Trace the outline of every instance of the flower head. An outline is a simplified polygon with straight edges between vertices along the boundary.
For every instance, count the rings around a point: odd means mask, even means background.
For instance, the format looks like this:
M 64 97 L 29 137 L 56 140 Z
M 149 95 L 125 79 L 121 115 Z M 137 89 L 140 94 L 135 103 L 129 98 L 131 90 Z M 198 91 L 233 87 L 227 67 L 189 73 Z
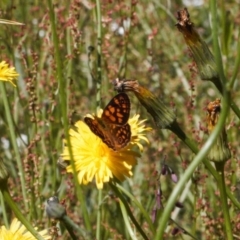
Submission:
M 228 160 L 231 156 L 231 154 L 230 150 L 228 146 L 227 135 L 224 127 L 219 135 L 216 142 L 212 147 L 209 153 L 208 157 L 211 161 L 216 162 L 224 162 Z M 210 134 L 213 130 L 217 124 L 221 110 L 221 104 L 220 106 L 221 101 L 220 99 L 216 99 L 215 101 L 209 103 L 207 107 L 207 121 L 208 133 Z
M 130 177 L 133 175 L 132 171 L 132 167 L 137 164 L 137 157 L 140 157 L 140 152 L 134 147 L 137 146 L 142 150 L 142 146 L 140 142 L 141 139 L 147 141 L 147 140 L 143 132 L 150 129 L 142 126 L 143 121 L 138 122 L 139 115 L 136 115 L 128 121 L 131 127 L 131 142 L 125 147 L 117 151 L 115 151 L 110 148 L 97 136 L 89 128 L 83 121 L 78 121 L 75 125 L 75 129 L 70 129 L 69 133 L 74 164 L 78 175 L 78 180 L 80 184 L 87 184 L 95 178 L 96 184 L 98 189 L 102 189 L 104 183 L 109 182 L 114 177 L 121 181 L 123 181 L 126 177 Z M 69 161 L 70 159 L 69 147 L 65 145 L 62 155 L 63 160 Z M 69 172 L 73 172 L 72 166 L 68 164 L 67 171 Z
M 0 239 L 9 240 L 35 240 L 36 238 L 28 231 L 27 230 L 23 224 L 22 226 L 22 223 L 15 218 L 14 218 L 11 224 L 9 229 L 8 230 L 5 226 L 1 226 L 0 231 Z M 44 230 L 39 232 L 39 234 L 45 239 L 51 239 L 51 237 L 48 233 L 47 230 Z
M 209 49 L 206 43 L 200 36 L 197 32 L 193 24 L 190 19 L 190 16 L 187 9 L 185 8 L 179 11 L 178 10 L 178 14 L 177 18 L 178 22 L 176 25 L 178 29 L 182 34 L 186 43 L 188 46 L 192 54 L 194 61 L 195 61 L 199 71 L 200 76 L 202 80 L 208 80 L 214 83 L 217 88 L 218 88 L 221 93 L 222 91 L 222 86 L 218 73 L 216 64 L 213 55 Z
M 1 61 L 3 62 L 0 62 L 0 80 L 4 81 L 8 81 L 9 82 L 14 86 L 16 86 L 13 82 L 13 80 L 17 78 L 19 75 L 15 70 L 15 68 L 13 67 L 9 67 L 7 63 L 5 61 Z
M 66 211 L 64 207 L 59 202 L 59 200 L 57 196 L 52 196 L 54 197 L 51 197 L 47 200 L 45 210 L 46 208 L 46 212 L 49 218 L 52 218 L 62 220 L 65 215 L 66 215 Z

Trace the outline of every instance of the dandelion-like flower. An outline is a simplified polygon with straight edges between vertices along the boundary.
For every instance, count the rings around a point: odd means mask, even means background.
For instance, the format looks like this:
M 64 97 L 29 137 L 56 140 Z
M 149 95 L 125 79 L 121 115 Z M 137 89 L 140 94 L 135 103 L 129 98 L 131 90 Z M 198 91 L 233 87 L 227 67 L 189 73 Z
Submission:
M 80 184 L 87 184 L 95 178 L 96 184 L 98 189 L 102 189 L 104 183 L 109 182 L 114 177 L 121 181 L 123 181 L 126 177 L 130 177 L 133 175 L 132 170 L 133 166 L 137 164 L 137 158 L 141 156 L 136 147 L 137 145 L 141 151 L 143 148 L 139 140 L 144 140 L 148 142 L 147 138 L 144 135 L 144 131 L 149 131 L 151 128 L 146 128 L 143 124 L 144 121 L 138 121 L 139 115 L 136 115 L 127 122 L 131 128 L 131 142 L 125 147 L 117 151 L 115 151 L 110 148 L 97 136 L 89 128 L 83 121 L 78 121 L 75 125 L 75 129 L 70 129 L 69 134 L 71 144 L 71 148 L 76 171 L 78 174 L 78 180 Z M 69 148 L 65 140 L 65 146 L 62 155 L 63 160 L 69 161 L 70 157 Z M 67 169 L 68 172 L 73 172 L 72 166 L 68 164 Z
M 20 75 L 16 72 L 14 67 L 9 67 L 9 66 L 5 61 L 1 61 L 3 62 L 0 62 L 0 80 L 9 82 L 14 86 L 16 86 L 13 81 L 14 80 Z
M 0 231 L 0 239 L 9 240 L 34 240 L 36 239 L 25 227 L 22 223 L 15 218 L 14 218 L 8 230 L 5 226 L 1 226 Z M 47 230 L 43 230 L 38 233 L 45 239 L 51 239 L 51 237 L 48 233 Z

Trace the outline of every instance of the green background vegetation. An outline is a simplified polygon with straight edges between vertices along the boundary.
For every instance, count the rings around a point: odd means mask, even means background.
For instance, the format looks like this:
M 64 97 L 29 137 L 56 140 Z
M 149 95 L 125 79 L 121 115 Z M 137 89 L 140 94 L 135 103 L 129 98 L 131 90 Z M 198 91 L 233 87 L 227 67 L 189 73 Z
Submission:
M 52 232 L 59 231 L 55 239 L 69 239 L 69 233 L 55 221 L 48 221 L 44 209 L 44 203 L 49 197 L 57 195 L 66 208 L 68 216 L 79 226 L 85 229 L 80 202 L 76 194 L 72 176 L 59 166 L 58 161 L 63 148 L 64 126 L 65 121 L 69 127 L 78 120 L 82 120 L 85 114 L 95 112 L 97 105 L 96 99 L 98 74 L 97 39 L 98 34 L 96 5 L 95 1 L 56 1 L 54 8 L 56 20 L 56 28 L 59 45 L 53 39 L 48 1 L 0 1 L 0 18 L 17 21 L 26 24 L 21 26 L 0 25 L 0 36 L 1 60 L 7 61 L 14 66 L 20 75 L 15 90 L 10 84 L 6 84 L 7 96 L 11 109 L 11 115 L 14 122 L 16 149 L 10 135 L 9 125 L 3 105 L 3 96 L 0 96 L 0 130 L 1 134 L 0 155 L 9 169 L 10 176 L 8 184 L 11 195 L 29 221 L 40 229 L 51 228 Z M 186 6 L 180 1 L 105 1 L 101 2 L 102 25 L 101 84 L 101 104 L 102 108 L 115 94 L 111 81 L 117 77 L 137 80 L 157 96 L 168 106 L 176 112 L 178 122 L 185 133 L 201 147 L 207 138 L 206 127 L 206 109 L 207 103 L 216 99 L 220 94 L 211 82 L 201 80 L 194 62 L 181 34 L 176 27 L 176 12 Z M 180 179 L 195 155 L 170 131 L 157 129 L 151 117 L 130 92 L 129 95 L 132 104 L 131 115 L 138 113 L 142 119 L 147 119 L 146 125 L 152 127 L 153 131 L 147 135 L 150 145 L 145 144 L 143 154 L 134 170 L 134 176 L 121 184 L 138 199 L 150 216 L 156 203 L 156 192 L 161 184 L 163 206 L 158 212 L 158 220 L 170 195 L 175 186 L 169 175 L 158 177 L 163 161 L 177 174 Z M 187 185 L 178 200 L 184 205 L 182 209 L 174 208 L 172 218 L 183 228 L 199 239 L 224 239 L 222 209 L 216 181 L 201 163 L 192 176 L 192 182 Z M 239 54 L 237 50 L 240 19 L 239 5 L 237 1 L 219 1 L 218 12 L 218 31 L 225 75 L 227 80 L 231 79 L 236 59 Z M 107 184 L 103 191 L 104 204 L 102 204 L 101 239 L 131 239 L 126 229 L 118 201 L 110 195 L 110 189 Z M 239 180 L 240 176 L 239 163 L 240 150 L 239 145 L 240 126 L 238 117 L 231 110 L 225 125 L 232 156 L 225 166 L 226 185 L 231 189 L 235 197 L 239 200 Z M 189 6 L 188 10 L 198 32 L 212 50 L 209 2 L 205 1 L 201 6 Z M 81 187 L 88 212 L 94 235 L 97 221 L 98 203 L 98 191 L 94 183 Z M 239 232 L 240 220 L 239 210 L 229 201 L 229 208 L 232 228 L 236 237 L 240 238 Z M 142 228 L 152 240 L 153 235 L 139 209 L 134 205 L 130 205 L 133 213 Z M 232 90 L 231 98 L 240 107 L 239 74 Z M 1 225 L 14 216 L 1 197 L 1 214 L 7 213 L 7 219 L 1 217 Z M 166 231 L 166 239 L 192 239 L 185 235 L 172 236 L 171 231 L 176 226 L 171 221 Z M 57 69 L 61 65 L 63 81 L 59 82 Z M 21 185 L 20 176 L 24 178 L 26 186 Z M 60 50 L 59 56 L 53 55 L 56 48 Z M 143 238 L 137 231 L 138 239 Z M 22 169 L 19 168 L 18 159 L 21 163 Z

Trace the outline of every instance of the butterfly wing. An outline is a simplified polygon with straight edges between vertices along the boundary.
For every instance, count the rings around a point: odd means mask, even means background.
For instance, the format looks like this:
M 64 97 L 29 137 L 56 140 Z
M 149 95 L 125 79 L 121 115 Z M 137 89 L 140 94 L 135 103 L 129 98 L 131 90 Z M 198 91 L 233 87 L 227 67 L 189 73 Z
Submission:
M 97 119 L 93 119 L 88 117 L 85 117 L 84 120 L 85 122 L 94 134 L 101 138 L 101 139 L 104 138 L 104 134 L 100 127 L 99 122 L 98 123 Z
M 101 123 L 99 123 L 99 119 L 94 119 L 87 117 L 85 117 L 84 120 L 85 122 L 94 134 L 101 138 L 104 143 L 107 144 L 108 147 L 113 149 L 114 151 L 114 145 L 112 141 L 112 139 L 109 135 L 106 130 L 102 130 L 101 125 Z
M 127 123 L 129 118 L 130 110 L 130 101 L 128 95 L 125 93 L 120 93 L 113 98 L 108 104 L 103 111 L 101 118 L 94 117 L 94 119 L 87 117 L 84 118 L 85 123 L 86 123 L 94 134 L 101 138 L 104 143 L 110 148 L 114 150 L 118 150 L 126 146 L 130 142 L 131 136 L 131 129 L 129 124 Z
M 113 150 L 118 150 L 124 147 L 130 142 L 131 138 L 131 129 L 129 124 L 128 123 L 122 126 L 114 125 L 110 125 L 109 127 L 112 138 L 113 146 L 114 146 Z
M 102 119 L 106 122 L 111 124 L 120 125 L 124 125 L 128 122 L 130 111 L 131 103 L 130 105 L 130 100 L 127 94 L 125 93 L 119 93 L 119 94 L 112 98 L 112 99 L 105 108 L 102 115 Z

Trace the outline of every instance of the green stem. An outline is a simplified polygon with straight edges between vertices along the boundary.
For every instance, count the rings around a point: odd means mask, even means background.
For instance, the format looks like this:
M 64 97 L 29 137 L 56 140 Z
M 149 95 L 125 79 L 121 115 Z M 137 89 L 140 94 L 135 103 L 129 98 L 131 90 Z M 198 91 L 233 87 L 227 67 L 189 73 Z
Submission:
M 78 198 L 81 203 L 81 208 L 83 213 L 83 217 L 88 231 L 91 231 L 91 226 L 89 216 L 87 210 L 85 199 L 81 188 L 78 182 L 75 164 L 74 163 L 73 156 L 70 139 L 68 132 L 67 110 L 66 89 L 65 79 L 63 77 L 63 68 L 62 61 L 60 53 L 58 36 L 57 35 L 55 20 L 55 16 L 53 6 L 51 0 L 48 0 L 48 4 L 49 10 L 50 20 L 52 31 L 53 40 L 54 46 L 54 56 L 56 61 L 57 71 L 57 77 L 59 85 L 59 95 L 61 106 L 61 116 L 63 120 L 64 129 L 64 133 L 67 141 L 67 145 L 69 146 L 69 150 L 70 160 L 73 171 L 74 182 L 77 195 Z
M 102 76 L 101 60 L 102 48 L 102 35 L 101 16 L 101 8 L 100 1 L 98 0 L 96 0 L 96 8 L 97 28 L 97 80 L 96 84 L 97 90 L 96 98 L 97 104 L 96 112 L 98 112 L 100 109 L 101 92 Z M 98 203 L 97 222 L 96 235 L 96 239 L 99 240 L 101 239 L 101 216 L 102 210 L 101 212 L 102 196 L 102 192 L 100 189 L 98 192 Z
M 196 238 L 189 232 L 185 229 L 181 227 L 182 226 L 175 221 L 176 220 L 170 219 L 170 221 L 180 229 L 182 230 L 183 233 L 184 231 L 184 235 L 188 235 L 190 237 L 195 240 L 199 240 Z
M 240 120 L 240 110 L 238 106 L 233 102 L 233 99 L 232 101 L 231 99 L 230 106 L 233 111 L 238 117 Z M 223 86 L 219 83 L 221 81 L 214 81 L 212 82 L 216 85 L 215 86 L 223 96 L 224 93 L 222 92 L 225 90 L 221 87 Z M 226 87 L 232 88 L 233 86 L 233 82 L 234 84 L 235 79 L 232 79 L 232 80 L 229 85 L 226 85 Z M 238 63 L 237 61 L 235 66 L 239 68 L 240 61 L 240 56 L 239 59 L 236 60 L 239 61 Z M 235 74 L 237 74 L 239 69 L 236 69 L 237 73 Z
M 238 117 L 240 120 L 240 111 L 237 105 L 233 102 L 230 103 L 231 108 Z
M 67 224 L 66 225 L 64 221 L 63 223 L 68 232 L 71 237 L 72 240 L 77 240 L 78 238 L 75 234 L 71 225 Z
M 102 206 L 102 190 L 98 190 L 98 205 L 97 220 L 96 235 L 96 239 L 99 240 L 101 239 L 101 221 L 102 209 L 101 204 Z
M 240 28 L 237 30 L 239 31 L 238 38 L 238 44 L 236 56 L 235 66 L 234 67 L 231 80 L 229 86 L 231 88 L 233 87 L 236 80 L 236 78 L 239 72 L 240 62 Z
M 223 106 L 223 110 L 224 112 L 228 112 L 228 108 L 229 108 L 226 104 L 230 104 L 230 96 L 229 89 L 227 89 L 227 82 L 224 74 L 222 60 L 218 39 L 218 30 L 217 9 L 217 5 L 216 0 L 211 0 L 210 3 L 210 8 L 212 16 L 212 28 L 214 53 L 218 70 L 221 81 L 224 87 L 223 88 L 223 93 L 225 106 Z M 231 223 L 229 214 L 228 210 L 226 194 L 226 189 L 224 177 L 224 165 L 223 161 L 218 163 L 214 163 L 220 175 L 218 183 L 220 190 L 222 206 L 223 207 L 224 221 L 225 234 L 229 240 L 233 239 L 232 234 Z M 222 120 L 222 117 L 220 117 L 220 120 Z
M 7 122 L 9 129 L 10 133 L 11 141 L 14 151 L 16 158 L 17 166 L 21 174 L 19 174 L 20 176 L 21 188 L 23 196 L 23 200 L 25 207 L 26 211 L 27 210 L 29 209 L 26 192 L 25 175 L 24 168 L 23 170 L 23 165 L 21 159 L 19 150 L 16 142 L 17 138 L 15 132 L 14 121 L 12 117 L 13 116 L 11 113 L 9 104 L 8 97 L 6 93 L 6 89 L 4 83 L 0 82 L 0 89 L 3 100 L 3 102 L 5 110 Z
M 224 55 L 227 55 L 228 54 L 227 47 L 227 25 L 226 16 L 225 1 L 223 0 L 221 0 L 219 6 L 220 4 L 221 14 L 221 18 L 222 34 L 222 51 Z
M 7 227 L 5 228 L 9 228 L 7 213 L 7 211 L 3 196 L 2 192 L 0 190 L 0 202 L 2 210 L 3 219 L 4 225 Z
M 230 95 L 228 90 L 223 86 L 223 106 L 221 114 L 218 122 L 215 128 L 200 151 L 198 153 L 180 180 L 175 187 L 172 193 L 169 198 L 161 218 L 159 221 L 159 227 L 155 239 L 163 239 L 163 234 L 171 213 L 173 207 L 178 196 L 183 189 L 185 184 L 190 178 L 195 170 L 198 166 L 204 159 L 207 155 L 214 143 L 215 143 L 218 136 L 221 132 L 225 124 L 226 119 L 228 115 L 230 103 Z M 217 23 L 216 14 L 217 9 L 215 0 L 210 1 L 212 15 L 213 25 L 213 34 L 214 50 L 216 62 L 220 78 L 225 87 L 226 80 L 224 75 L 221 57 L 220 49 L 218 43 Z M 220 181 L 219 176 L 216 181 L 218 182 Z
M 44 240 L 44 239 L 32 226 L 27 220 L 24 216 L 20 211 L 19 208 L 18 208 L 10 195 L 6 185 L 8 183 L 6 183 L 4 187 L 2 183 L 1 186 L 1 191 L 4 199 L 16 216 L 21 222 L 36 239 L 40 240 Z
M 217 125 L 202 148 L 195 157 L 194 159 L 188 167 L 184 174 L 181 178 L 180 180 L 175 187 L 167 202 L 167 204 L 165 208 L 161 218 L 159 221 L 159 227 L 157 231 L 157 233 L 155 237 L 156 240 L 161 239 L 163 239 L 163 235 L 172 210 L 177 199 L 180 193 L 184 188 L 186 183 L 188 182 L 195 170 L 204 159 L 207 155 L 210 150 L 210 149 L 215 142 L 224 125 L 226 117 L 227 117 L 229 107 L 227 106 L 226 105 L 221 114 L 221 116 Z
M 178 122 L 174 122 L 169 129 L 170 130 L 175 134 L 191 149 L 193 153 L 197 154 L 199 151 L 198 147 L 197 146 L 194 141 L 187 137 L 187 135 L 185 134 L 177 123 Z M 213 176 L 217 181 L 219 176 L 217 172 L 212 165 L 207 159 L 204 159 L 203 162 L 205 166 Z M 239 208 L 240 210 L 240 204 L 237 199 L 233 196 L 232 192 L 231 192 L 228 187 L 226 190 L 229 198 L 235 206 Z
M 102 49 L 102 34 L 101 17 L 101 9 L 100 0 L 96 0 L 96 9 L 97 27 L 97 86 L 97 92 L 96 96 L 97 106 L 97 113 L 100 108 L 101 93 L 102 75 L 101 61 Z
M 133 15 L 136 11 L 135 6 L 136 5 L 130 4 L 130 10 L 131 8 L 129 19 L 125 19 L 126 23 L 124 30 L 124 48 L 123 53 L 119 60 L 119 65 L 118 74 L 120 78 L 126 78 L 127 67 L 128 61 L 127 62 L 127 57 L 129 50 L 128 46 L 129 44 L 129 40 L 131 33 L 131 22 L 129 22 L 129 24 L 127 27 L 127 21 L 130 21 L 131 21 Z
M 216 62 L 217 68 L 221 82 L 222 82 L 222 86 L 225 86 L 227 82 L 225 77 L 223 68 L 222 57 L 218 41 L 218 27 L 217 10 L 216 0 L 210 0 L 210 7 L 212 18 L 212 28 L 213 44 L 214 54 L 214 58 Z M 223 87 L 223 95 L 227 94 L 226 93 L 226 89 L 227 88 Z
M 68 231 L 72 238 L 73 239 L 78 239 L 80 238 L 76 238 L 75 233 L 77 233 L 83 237 L 83 239 L 91 239 L 91 237 L 89 236 L 87 236 L 86 232 L 72 221 L 67 215 L 64 215 L 60 220 L 64 225 Z
M 121 211 L 123 216 L 124 222 L 127 228 L 128 232 L 129 233 L 132 240 L 138 240 L 138 239 L 135 234 L 133 228 L 132 230 L 131 224 L 129 220 L 128 215 L 126 208 L 126 207 L 120 199 L 119 202 L 119 203 Z
M 59 96 L 61 109 L 61 113 L 63 121 L 64 129 L 66 130 L 65 133 L 67 132 L 67 126 L 68 128 L 67 121 L 67 113 L 66 94 L 66 90 L 65 85 L 66 87 L 66 82 L 64 78 L 63 77 L 63 66 L 60 52 L 59 47 L 59 40 L 57 34 L 56 25 L 55 20 L 56 22 L 53 6 L 51 0 L 48 0 L 49 11 L 51 27 L 52 31 L 53 44 L 54 48 L 54 58 L 56 62 L 57 80 L 58 80 L 59 88 Z
M 121 190 L 124 194 L 130 198 L 133 203 L 137 206 L 144 216 L 147 222 L 149 227 L 154 235 L 156 231 L 152 223 L 152 221 L 149 216 L 149 213 L 147 212 L 146 211 L 140 202 L 138 202 L 138 201 L 134 196 L 124 189 L 121 185 L 117 184 L 116 183 L 117 188 Z
M 125 198 L 115 185 L 111 182 L 109 182 L 110 187 L 112 188 L 115 193 L 120 199 L 124 205 L 128 215 L 131 219 L 136 228 L 142 236 L 144 239 L 148 240 L 148 238 L 135 218 Z
M 161 3 L 159 2 L 161 1 L 155 0 L 154 1 L 155 5 L 165 12 L 167 16 L 171 19 L 173 24 L 176 22 L 176 16 L 174 16 L 170 10 Z M 157 11 L 158 15 L 160 12 L 161 11 Z
M 225 162 L 216 162 L 215 164 L 216 168 L 219 173 L 219 179 L 218 184 L 220 192 L 221 207 L 223 211 L 224 220 L 223 225 L 224 225 L 225 235 L 226 239 L 231 240 L 233 240 L 233 235 L 232 230 L 228 204 L 227 202 L 226 189 L 224 174 L 224 166 Z
M 199 151 L 199 150 L 196 144 L 189 138 L 186 135 L 182 130 L 178 124 L 179 123 L 175 122 L 170 126 L 169 130 L 170 130 L 175 134 L 191 149 L 193 153 L 197 154 Z M 218 175 L 216 171 L 211 164 L 207 159 L 204 159 L 203 162 L 206 167 L 214 177 L 216 180 L 218 177 Z

